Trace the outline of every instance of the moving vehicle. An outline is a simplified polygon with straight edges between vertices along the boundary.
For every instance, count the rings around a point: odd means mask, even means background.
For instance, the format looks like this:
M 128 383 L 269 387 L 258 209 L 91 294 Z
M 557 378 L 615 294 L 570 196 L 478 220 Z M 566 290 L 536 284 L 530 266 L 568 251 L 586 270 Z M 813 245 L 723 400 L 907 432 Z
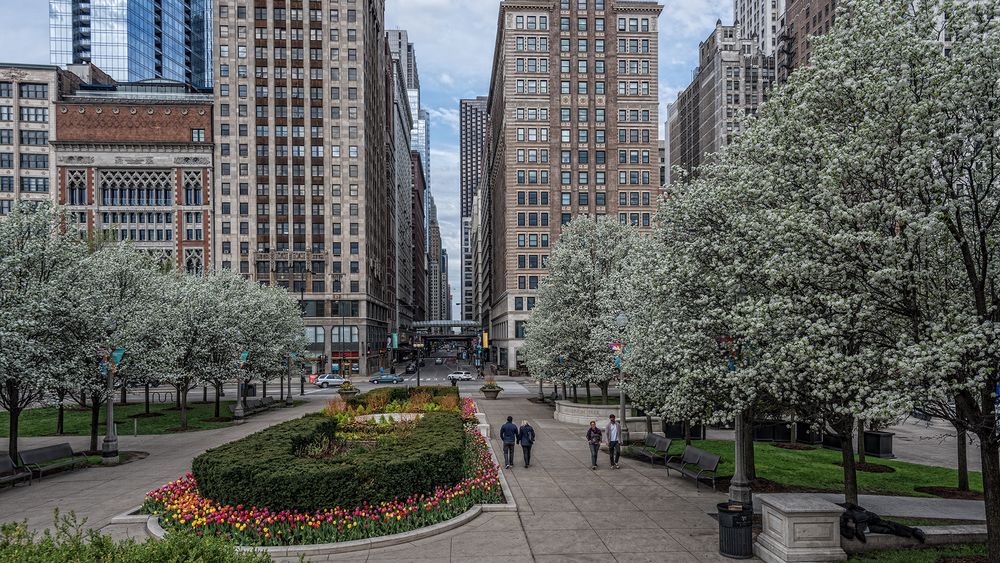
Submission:
M 444 359 L 443 357 L 439 357 L 435 359 L 435 365 L 443 365 L 444 363 Z
M 474 378 L 470 372 L 466 371 L 457 371 L 452 373 L 447 376 L 449 380 L 456 381 L 472 381 Z
M 332 373 L 319 375 L 314 381 L 314 385 L 321 388 L 336 387 L 341 386 L 348 381 L 339 375 Z
M 406 368 L 405 371 L 409 374 L 416 373 L 417 369 L 417 367 L 415 363 L 409 363 Z
M 403 378 L 395 374 L 387 373 L 389 374 L 382 374 L 373 378 L 369 379 L 369 382 L 375 384 L 389 383 L 394 384 L 403 382 Z

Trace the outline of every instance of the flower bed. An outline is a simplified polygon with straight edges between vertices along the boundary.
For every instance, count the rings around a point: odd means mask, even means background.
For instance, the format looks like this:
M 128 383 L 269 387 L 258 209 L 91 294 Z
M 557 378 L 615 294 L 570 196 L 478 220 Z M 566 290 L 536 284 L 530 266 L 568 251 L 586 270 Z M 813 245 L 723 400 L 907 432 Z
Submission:
M 351 508 L 336 507 L 312 512 L 274 511 L 266 508 L 223 505 L 201 496 L 195 478 L 190 474 L 148 494 L 143 509 L 145 513 L 158 516 L 163 529 L 191 531 L 198 535 L 215 536 L 252 546 L 274 546 L 340 542 L 369 538 L 408 531 L 454 518 L 477 504 L 502 503 L 504 498 L 499 480 L 498 467 L 494 464 L 486 441 L 474 428 L 467 426 L 463 462 L 465 478 L 454 486 L 437 488 L 432 492 L 374 504 L 365 503 Z M 463 415 L 467 405 L 463 402 Z

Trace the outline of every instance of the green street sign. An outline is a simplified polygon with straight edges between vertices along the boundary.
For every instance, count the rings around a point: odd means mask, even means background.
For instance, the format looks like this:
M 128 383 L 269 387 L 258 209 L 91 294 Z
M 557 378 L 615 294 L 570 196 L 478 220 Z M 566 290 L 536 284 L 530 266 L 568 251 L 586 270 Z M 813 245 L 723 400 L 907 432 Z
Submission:
M 398 349 L 399 345 L 399 333 L 397 332 L 393 332 L 392 335 L 392 349 Z
M 240 358 L 240 363 L 244 365 L 247 361 L 249 356 L 249 351 L 245 351 L 241 353 Z
M 120 347 L 115 350 L 112 354 L 112 359 L 115 366 L 121 365 L 120 364 L 126 351 L 125 348 Z

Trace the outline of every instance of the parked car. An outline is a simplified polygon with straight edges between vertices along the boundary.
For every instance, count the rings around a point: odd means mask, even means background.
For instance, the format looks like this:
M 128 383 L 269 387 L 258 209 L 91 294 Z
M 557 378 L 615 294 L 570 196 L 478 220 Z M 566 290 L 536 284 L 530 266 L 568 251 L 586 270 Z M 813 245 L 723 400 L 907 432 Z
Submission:
M 443 357 L 439 357 L 435 359 L 435 365 L 443 365 L 445 360 Z
M 470 372 L 466 371 L 457 371 L 452 373 L 447 376 L 449 380 L 456 381 L 470 381 L 474 379 L 474 376 Z
M 403 378 L 395 374 L 382 374 L 380 375 L 369 379 L 370 383 L 376 384 L 389 383 L 394 384 L 403 382 Z
M 351 371 L 356 374 L 360 372 L 359 365 L 360 364 L 353 364 L 352 367 Z
M 321 388 L 336 387 L 341 386 L 348 381 L 339 375 L 332 373 L 319 375 L 314 381 L 314 385 Z

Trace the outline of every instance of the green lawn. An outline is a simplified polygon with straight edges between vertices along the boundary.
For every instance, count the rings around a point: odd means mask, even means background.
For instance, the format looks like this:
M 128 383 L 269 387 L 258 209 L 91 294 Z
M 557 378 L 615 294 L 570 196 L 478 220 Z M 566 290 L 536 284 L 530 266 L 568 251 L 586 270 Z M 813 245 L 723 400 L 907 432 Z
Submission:
M 54 406 L 25 410 L 19 420 L 19 437 L 55 436 L 57 410 Z M 153 404 L 150 411 L 161 416 L 138 417 L 138 433 L 146 435 L 172 433 L 180 427 L 180 413 L 173 404 Z M 227 427 L 232 423 L 228 420 L 231 415 L 228 406 L 234 401 L 222 402 L 220 413 L 225 421 L 205 421 L 214 417 L 214 403 L 189 403 L 188 418 L 190 430 L 206 430 Z M 89 410 L 65 409 L 64 435 L 73 436 L 86 436 L 90 434 L 90 420 L 91 414 Z M 133 416 L 142 414 L 146 411 L 142 402 L 123 406 L 115 404 L 114 412 L 119 434 L 130 435 L 134 432 Z M 8 434 L 9 418 L 6 412 L 0 414 L 0 435 L 4 436 Z M 103 435 L 106 418 L 106 408 L 102 407 L 101 411 L 99 432 Z
M 757 476 L 801 491 L 824 492 L 843 492 L 843 471 L 839 464 L 841 452 L 820 448 L 809 451 L 786 450 L 766 443 L 755 443 L 755 452 Z M 925 466 L 893 460 L 886 460 L 869 457 L 869 463 L 883 464 L 897 469 L 892 473 L 872 473 L 858 472 L 859 490 L 862 494 L 909 496 L 931 496 L 916 491 L 915 488 L 932 486 L 955 487 L 957 483 L 957 471 L 953 469 Z M 722 456 L 719 472 L 720 477 L 730 477 L 733 472 L 734 444 L 728 441 L 695 441 L 692 445 Z M 972 489 L 982 492 L 982 478 L 979 472 L 970 472 L 970 484 Z M 680 455 L 684 448 L 684 440 L 675 440 L 670 453 Z
M 855 555 L 850 557 L 849 561 L 853 563 L 934 563 L 945 557 L 978 556 L 984 556 L 988 553 L 985 545 L 957 545 L 953 546 L 945 546 L 937 548 L 892 550 Z

